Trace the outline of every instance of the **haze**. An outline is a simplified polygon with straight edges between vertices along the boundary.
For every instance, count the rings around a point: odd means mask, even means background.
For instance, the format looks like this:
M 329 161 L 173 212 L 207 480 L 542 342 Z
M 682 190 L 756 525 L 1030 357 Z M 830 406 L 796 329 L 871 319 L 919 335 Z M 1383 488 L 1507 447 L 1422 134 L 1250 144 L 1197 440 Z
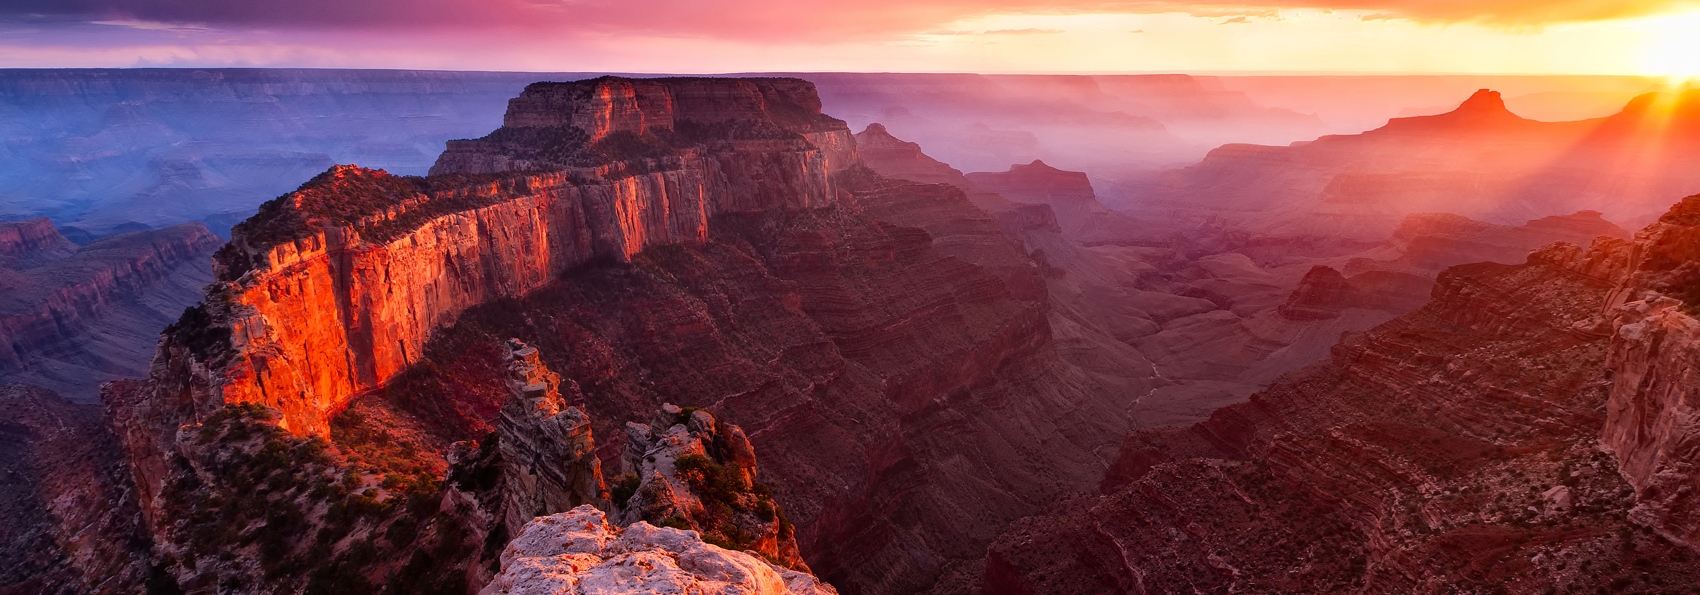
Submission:
M 1688 75 L 1700 70 L 1698 4 L 1685 0 L 1532 2 L 1528 1 L 1308 0 L 1251 2 L 963 0 L 782 2 L 767 0 L 530 2 L 450 0 L 414 3 L 393 0 L 309 1 L 284 4 L 148 0 L 18 1 L 0 5 L 0 67 L 248 66 L 552 71 L 701 72 L 796 71 L 1012 72 L 1271 71 L 1285 72 L 1494 73 Z

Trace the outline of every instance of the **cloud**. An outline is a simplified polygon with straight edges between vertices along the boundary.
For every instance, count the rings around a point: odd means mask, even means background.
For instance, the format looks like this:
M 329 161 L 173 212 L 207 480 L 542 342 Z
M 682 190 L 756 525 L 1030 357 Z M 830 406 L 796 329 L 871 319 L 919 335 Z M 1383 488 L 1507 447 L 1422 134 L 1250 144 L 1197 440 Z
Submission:
M 984 32 L 989 35 L 1023 35 L 1046 34 L 1056 34 L 1065 33 L 1065 30 L 1054 29 L 1026 28 L 1024 29 L 1013 29 L 991 30 Z
M 1228 17 L 1271 16 L 1284 9 L 1354 10 L 1375 13 L 1366 18 L 1406 19 L 1429 23 L 1476 23 L 1509 27 L 1642 16 L 1699 7 L 1700 0 L 963 0 L 320 0 L 264 1 L 228 0 L 5 0 L 0 3 L 0 22 L 105 22 L 167 27 L 203 26 L 239 30 L 361 30 L 380 35 L 425 30 L 494 30 L 530 32 L 538 36 L 629 34 L 728 39 L 755 42 L 837 41 L 910 35 L 935 30 L 961 20 L 992 15 L 1027 14 L 1125 14 L 1178 13 Z

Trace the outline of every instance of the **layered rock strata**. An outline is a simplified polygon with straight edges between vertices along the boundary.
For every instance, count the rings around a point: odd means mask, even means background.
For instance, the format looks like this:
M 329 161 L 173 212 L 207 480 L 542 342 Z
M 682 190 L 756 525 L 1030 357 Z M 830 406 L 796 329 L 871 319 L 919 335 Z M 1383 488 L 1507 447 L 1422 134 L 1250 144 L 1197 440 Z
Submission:
M 46 261 L 68 256 L 76 252 L 76 245 L 61 235 L 48 218 L 39 217 L 12 223 L 0 223 L 0 267 L 12 269 L 25 268 Z
M 263 206 L 258 216 L 238 226 L 215 262 L 219 280 L 207 302 L 208 331 L 230 336 L 210 343 L 209 351 L 166 362 L 166 368 L 205 367 L 205 390 L 185 405 L 192 411 L 225 402 L 260 402 L 284 410 L 286 427 L 298 433 L 323 433 L 328 416 L 350 397 L 390 379 L 418 357 L 432 330 L 453 320 L 466 307 L 533 291 L 575 266 L 596 261 L 624 261 L 650 245 L 703 242 L 709 219 L 717 214 L 823 206 L 836 199 L 828 175 L 853 155 L 853 142 L 843 124 L 818 113 L 818 102 L 799 94 L 807 83 L 682 79 L 639 81 L 599 79 L 578 83 L 533 85 L 514 105 L 508 126 L 482 141 L 466 141 L 444 155 L 432 179 L 403 178 L 350 166 L 334 168 L 291 194 Z M 519 150 L 572 153 L 569 160 L 512 162 L 506 155 Z M 450 175 L 515 169 L 551 172 L 489 176 Z M 723 92 L 725 107 L 710 99 Z
M 157 329 L 192 303 L 198 292 L 182 286 L 203 284 L 207 278 L 206 259 L 221 242 L 199 223 L 105 237 L 79 247 L 62 237 L 44 218 L 0 227 L 0 295 L 0 379 L 44 383 L 82 400 L 93 399 L 96 382 L 144 371 L 156 342 Z
M 217 257 L 220 279 L 206 302 L 167 331 L 149 381 L 115 385 L 107 393 L 154 535 L 187 590 L 200 590 L 231 577 L 295 572 L 265 567 L 280 553 L 311 553 L 346 584 L 382 580 L 389 587 L 480 583 L 491 575 L 488 561 L 510 537 L 501 491 L 505 465 L 546 462 L 506 452 L 502 424 L 482 407 L 501 389 L 470 377 L 508 366 L 481 347 L 514 336 L 537 348 L 541 363 L 560 374 L 561 412 L 527 422 L 558 425 L 560 440 L 526 447 L 571 455 L 549 460 L 588 469 L 571 406 L 583 406 L 604 465 L 618 461 L 625 420 L 649 420 L 663 402 L 713 409 L 715 418 L 744 428 L 772 495 L 728 489 L 727 508 L 752 507 L 759 523 L 714 523 L 709 539 L 775 538 L 772 555 L 789 565 L 781 523 L 793 523 L 795 540 L 824 578 L 855 592 L 962 592 L 975 588 L 985 544 L 1003 524 L 1067 491 L 1089 489 L 1128 420 L 1103 381 L 1059 360 L 1043 301 L 1016 299 L 999 275 L 938 250 L 927 231 L 879 219 L 857 209 L 863 203 L 913 204 L 930 213 L 937 188 L 885 180 L 855 166 L 852 140 L 791 82 L 721 80 L 601 81 L 533 86 L 504 130 L 450 151 L 431 178 L 402 178 L 351 167 L 335 169 L 262 209 Z M 357 517 L 346 533 L 328 532 L 326 545 L 243 545 L 229 548 L 238 563 L 214 568 L 189 555 L 197 537 L 174 534 L 181 513 L 209 515 L 240 494 L 240 510 L 292 500 L 306 519 L 347 519 L 330 511 L 401 497 L 448 514 L 411 528 L 421 536 L 369 559 L 363 545 L 407 524 L 394 516 Z M 294 454 L 325 433 L 361 455 L 348 463 L 266 466 L 246 481 L 315 484 L 353 464 L 362 476 L 308 499 L 288 489 L 229 495 L 217 489 L 273 440 Z M 496 436 L 457 448 L 408 417 L 435 408 L 462 411 L 496 427 Z M 363 410 L 393 426 L 384 442 L 336 419 Z M 539 484 L 585 485 L 568 472 L 527 470 Z M 236 430 L 232 410 L 272 430 Z M 439 492 L 428 479 L 437 460 L 449 468 Z M 740 459 L 709 453 L 722 471 Z
M 587 504 L 608 508 L 607 496 L 588 417 L 581 407 L 567 405 L 561 393 L 563 379 L 542 364 L 535 348 L 514 339 L 506 344 L 511 350 L 510 377 L 513 393 L 503 405 L 496 433 L 500 446 L 503 483 L 502 521 L 509 535 L 516 535 L 531 519 L 564 511 Z M 577 386 L 567 385 L 568 390 L 577 393 Z
M 720 593 L 730 595 L 835 595 L 837 591 L 808 574 L 776 566 L 748 553 L 726 550 L 703 542 L 694 531 L 657 527 L 641 521 L 622 529 L 610 526 L 601 510 L 586 505 L 563 513 L 534 519 L 501 553 L 502 570 L 479 595 L 521 595 L 567 593 Z

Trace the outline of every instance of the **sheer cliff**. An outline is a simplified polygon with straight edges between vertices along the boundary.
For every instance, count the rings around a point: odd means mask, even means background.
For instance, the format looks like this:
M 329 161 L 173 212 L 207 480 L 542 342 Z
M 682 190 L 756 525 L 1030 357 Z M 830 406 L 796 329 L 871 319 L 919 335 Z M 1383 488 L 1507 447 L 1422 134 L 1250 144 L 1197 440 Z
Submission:
M 646 439 L 625 423 L 651 421 L 664 402 L 705 409 L 741 432 L 763 465 L 761 494 L 728 497 L 762 520 L 761 502 L 784 508 L 773 520 L 796 540 L 769 553 L 782 565 L 797 552 L 820 576 L 846 592 L 965 592 L 977 585 L 985 546 L 1004 524 L 1067 492 L 1090 489 L 1128 422 L 1124 389 L 1059 358 L 1033 263 L 958 191 L 881 177 L 862 166 L 845 125 L 822 114 L 809 84 L 789 79 L 605 79 L 533 85 L 511 103 L 504 127 L 481 139 L 454 142 L 427 178 L 400 177 L 350 166 L 333 168 L 234 228 L 232 241 L 217 254 L 208 300 L 166 331 L 149 380 L 110 385 L 105 396 L 128 457 L 157 556 L 191 592 L 245 576 L 278 576 L 270 589 L 286 593 L 304 584 L 485 584 L 497 569 L 494 557 L 524 518 L 607 501 L 588 469 L 629 465 L 622 455 Z M 269 507 L 282 515 L 266 521 L 331 528 L 316 543 L 259 542 L 265 531 L 205 535 L 182 529 L 214 518 L 250 519 Z M 510 387 L 508 338 L 534 346 L 537 364 L 554 371 Z M 975 256 L 930 231 L 965 229 L 1003 251 Z M 767 552 L 769 527 L 753 522 L 738 532 L 706 533 Z M 206 565 L 204 551 L 223 538 L 243 545 L 236 564 Z M 514 462 L 546 460 L 578 466 L 545 472 Z M 383 545 L 398 523 L 418 540 Z M 307 568 L 282 562 L 303 551 L 315 562 Z M 221 492 L 232 485 L 266 485 L 259 493 Z M 548 449 L 518 438 L 556 435 Z M 537 407 L 513 408 L 535 386 Z M 514 433 L 525 419 L 550 429 Z M 418 516 L 441 508 L 456 522 Z

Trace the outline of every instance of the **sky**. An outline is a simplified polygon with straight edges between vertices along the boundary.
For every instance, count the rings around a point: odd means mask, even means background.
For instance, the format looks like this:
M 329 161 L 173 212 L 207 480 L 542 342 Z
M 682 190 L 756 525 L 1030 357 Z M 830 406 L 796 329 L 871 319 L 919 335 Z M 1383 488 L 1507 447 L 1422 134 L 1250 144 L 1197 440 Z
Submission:
M 1442 73 L 1700 75 L 1700 0 L 1252 0 L 1248 2 L 1158 0 L 0 0 L 0 67 L 264 66 L 697 73 L 787 71 L 835 71 L 1069 73 L 1122 72 Z

